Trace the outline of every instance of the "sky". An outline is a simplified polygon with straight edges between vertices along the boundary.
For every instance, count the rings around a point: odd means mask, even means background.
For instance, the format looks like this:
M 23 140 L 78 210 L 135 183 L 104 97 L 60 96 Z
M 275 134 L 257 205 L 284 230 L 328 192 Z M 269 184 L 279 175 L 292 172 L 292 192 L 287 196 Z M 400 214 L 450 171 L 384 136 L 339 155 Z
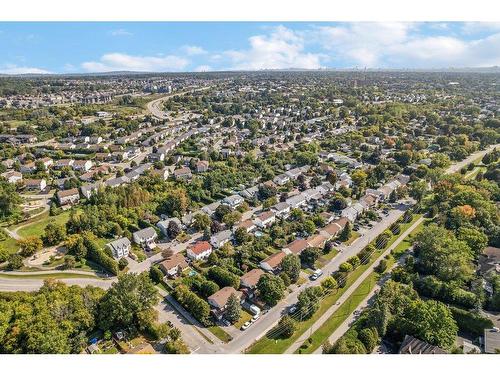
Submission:
M 0 74 L 50 73 L 87 73 L 115 71 L 181 72 L 190 71 L 249 70 L 274 69 L 367 68 L 389 69 L 393 68 L 426 69 L 500 66 L 500 23 L 442 22 L 417 23 L 389 22 L 275 23 L 259 22 L 65 22 L 0 22 Z

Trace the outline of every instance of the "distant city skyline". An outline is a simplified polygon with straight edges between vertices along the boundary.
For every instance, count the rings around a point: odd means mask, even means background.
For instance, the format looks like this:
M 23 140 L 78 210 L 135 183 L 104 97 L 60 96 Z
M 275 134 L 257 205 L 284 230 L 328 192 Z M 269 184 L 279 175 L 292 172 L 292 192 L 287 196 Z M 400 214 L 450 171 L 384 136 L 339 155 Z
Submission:
M 0 22 L 0 74 L 91 73 L 116 71 L 169 72 L 239 70 L 347 68 L 408 69 L 468 68 L 500 66 L 500 23 L 454 22 L 396 23 L 366 22 L 297 23 L 237 22 L 85 22 L 68 23 Z

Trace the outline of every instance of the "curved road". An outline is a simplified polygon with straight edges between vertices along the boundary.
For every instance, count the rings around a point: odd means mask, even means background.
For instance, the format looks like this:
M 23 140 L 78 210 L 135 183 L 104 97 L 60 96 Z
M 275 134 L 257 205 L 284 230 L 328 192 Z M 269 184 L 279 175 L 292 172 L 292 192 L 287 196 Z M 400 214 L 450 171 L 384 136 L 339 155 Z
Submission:
M 196 88 L 166 95 L 159 98 L 151 101 L 147 103 L 147 110 L 152 116 L 162 120 L 168 119 L 167 114 L 161 108 L 161 104 L 167 99 L 188 93 L 192 91 L 199 91 L 206 90 L 212 86 L 205 86 L 207 87 Z

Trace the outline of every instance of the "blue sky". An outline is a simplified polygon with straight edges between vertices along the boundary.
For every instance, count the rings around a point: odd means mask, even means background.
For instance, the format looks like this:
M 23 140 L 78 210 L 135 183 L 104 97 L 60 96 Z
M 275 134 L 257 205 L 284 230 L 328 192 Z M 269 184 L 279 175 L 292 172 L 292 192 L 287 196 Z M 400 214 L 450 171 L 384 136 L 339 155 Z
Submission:
M 200 22 L 196 23 L 180 22 L 134 22 L 40 23 L 0 22 L 0 73 L 12 74 L 27 73 L 79 73 L 127 70 L 140 71 L 189 71 L 246 70 L 300 68 L 312 69 L 325 68 L 423 68 L 478 67 L 500 65 L 500 23 L 468 23 L 464 22 L 418 23 L 365 23 L 361 22 L 339 23 Z

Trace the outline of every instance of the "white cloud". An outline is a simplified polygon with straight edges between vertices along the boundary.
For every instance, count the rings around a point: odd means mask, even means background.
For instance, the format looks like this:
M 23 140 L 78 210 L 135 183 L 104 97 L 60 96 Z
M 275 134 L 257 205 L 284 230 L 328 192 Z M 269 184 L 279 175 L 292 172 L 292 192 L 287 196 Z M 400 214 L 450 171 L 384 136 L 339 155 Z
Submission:
M 321 68 L 320 60 L 321 54 L 308 53 L 304 51 L 304 46 L 305 42 L 302 35 L 287 28 L 282 26 L 278 26 L 268 35 L 257 35 L 249 38 L 250 48 L 246 50 L 232 50 L 226 51 L 222 54 L 229 59 L 231 63 L 230 69 L 244 70 L 277 69 L 296 68 L 313 69 Z
M 0 67 L 0 73 L 3 74 L 10 74 L 14 75 L 21 74 L 50 74 L 51 72 L 47 70 L 35 67 L 19 66 L 12 64 L 6 64 L 1 66 Z
M 201 47 L 193 45 L 184 45 L 181 49 L 183 52 L 189 56 L 200 55 L 205 54 L 208 52 Z
M 199 65 L 201 66 L 197 66 L 194 71 L 197 72 L 205 72 L 212 71 L 212 67 L 208 65 Z
M 120 53 L 109 53 L 104 55 L 97 61 L 91 61 L 80 64 L 85 71 L 92 72 L 121 71 L 149 71 L 153 72 L 166 71 L 180 71 L 185 69 L 189 63 L 189 60 L 175 55 L 157 56 L 137 56 Z
M 118 30 L 113 30 L 108 33 L 112 36 L 130 36 L 134 34 L 130 32 L 125 29 L 116 29 Z
M 500 31 L 500 22 L 464 22 L 461 28 L 461 31 L 465 34 L 473 34 L 483 32 L 491 32 Z
M 493 34 L 483 39 L 467 40 L 448 35 L 427 36 L 421 30 L 422 24 L 404 23 L 353 23 L 345 25 L 332 27 L 318 27 L 312 31 L 310 40 L 320 43 L 324 49 L 330 52 L 333 60 L 340 61 L 351 66 L 360 65 L 365 67 L 394 68 L 402 67 L 411 68 L 471 67 L 500 65 L 499 34 Z M 494 25 L 489 25 L 490 30 Z

